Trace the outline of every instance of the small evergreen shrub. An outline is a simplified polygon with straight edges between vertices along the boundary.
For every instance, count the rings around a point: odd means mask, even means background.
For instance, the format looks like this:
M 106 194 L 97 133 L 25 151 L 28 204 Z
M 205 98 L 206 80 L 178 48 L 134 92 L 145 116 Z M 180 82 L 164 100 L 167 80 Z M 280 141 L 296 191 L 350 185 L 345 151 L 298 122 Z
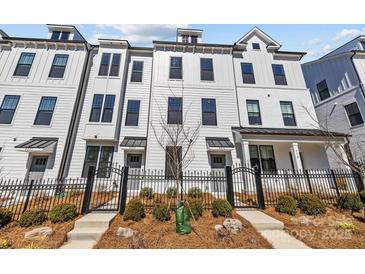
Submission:
M 348 193 L 340 195 L 337 201 L 337 204 L 338 208 L 348 210 L 350 210 L 354 212 L 359 212 L 363 207 L 363 205 L 359 196 L 360 195 L 349 193 Z
M 202 193 L 201 189 L 197 187 L 192 187 L 194 188 L 190 188 L 188 192 L 188 197 L 190 198 L 197 199 L 202 198 Z
M 153 213 L 152 211 L 153 216 L 156 220 L 163 221 L 167 221 L 171 219 L 169 207 L 165 204 L 156 204 L 153 209 Z
M 142 189 L 141 187 L 140 193 L 141 194 L 139 194 L 141 198 L 146 198 L 150 199 L 153 198 L 154 193 L 152 188 L 148 187 L 143 187 Z
M 6 225 L 11 221 L 13 213 L 8 210 L 3 208 L 0 208 L 0 228 Z
M 361 190 L 363 191 L 359 192 L 359 195 L 361 200 L 365 207 L 365 190 Z
M 284 213 L 291 215 L 295 215 L 297 207 L 297 201 L 291 196 L 282 196 L 278 198 L 277 206 L 276 204 L 275 210 L 279 212 Z
M 177 196 L 177 188 L 175 187 L 169 187 L 166 192 L 167 197 L 170 198 L 176 198 Z
M 123 215 L 123 219 L 126 220 L 128 220 L 139 221 L 145 217 L 145 211 L 144 206 L 142 202 L 136 199 L 132 199 L 134 200 L 130 200 L 126 206 L 125 211 Z
M 315 195 L 311 194 L 307 194 L 300 196 L 298 199 L 298 206 L 301 210 L 304 213 L 308 215 L 320 215 L 326 213 L 326 207 L 324 203 Z
M 197 199 L 189 199 L 186 204 L 186 211 L 190 218 L 192 218 L 192 217 L 196 220 L 198 220 L 203 214 L 203 204 L 201 200 Z
M 214 217 L 222 216 L 225 217 L 231 217 L 233 209 L 231 205 L 227 200 L 223 199 L 217 199 L 212 202 L 212 213 Z
M 34 225 L 39 225 L 46 221 L 47 217 L 45 211 L 42 209 L 32 209 L 25 211 L 19 220 L 19 225 L 22 227 L 28 227 Z
M 49 213 L 49 218 L 53 223 L 57 223 L 64 222 L 74 219 L 77 215 L 77 209 L 76 205 L 72 204 L 62 204 L 54 207 Z

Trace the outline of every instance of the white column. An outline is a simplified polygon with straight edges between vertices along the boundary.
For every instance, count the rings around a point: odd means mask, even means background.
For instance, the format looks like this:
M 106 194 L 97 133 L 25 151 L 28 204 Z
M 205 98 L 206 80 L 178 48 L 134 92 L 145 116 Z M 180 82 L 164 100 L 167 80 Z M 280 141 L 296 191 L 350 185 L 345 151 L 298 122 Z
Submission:
M 343 162 L 342 163 L 346 169 L 351 169 L 350 167 L 348 158 L 343 145 L 341 144 L 337 144 L 337 148 L 335 149 L 338 149 L 339 155 L 342 159 Z
M 292 143 L 290 150 L 292 155 L 294 167 L 295 170 L 303 170 L 303 168 L 300 155 L 298 143 Z
M 243 164 L 247 167 L 251 167 L 250 157 L 249 150 L 249 142 L 247 141 L 242 141 L 242 148 L 243 160 Z

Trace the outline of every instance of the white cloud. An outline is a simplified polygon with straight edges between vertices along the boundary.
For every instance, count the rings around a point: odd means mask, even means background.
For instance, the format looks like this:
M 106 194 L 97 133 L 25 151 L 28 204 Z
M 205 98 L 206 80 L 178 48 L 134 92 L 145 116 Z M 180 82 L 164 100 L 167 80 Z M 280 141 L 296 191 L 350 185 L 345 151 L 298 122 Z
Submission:
M 330 44 L 326 44 L 323 48 L 324 53 L 325 52 L 328 52 L 332 50 L 333 48 Z
M 308 41 L 307 42 L 306 44 L 311 45 L 318 45 L 322 43 L 322 40 L 319 38 L 314 38 Z
M 332 40 L 335 42 L 338 42 L 343 39 L 351 39 L 356 37 L 357 36 L 361 35 L 365 33 L 365 27 L 363 30 L 359 29 L 344 29 L 339 32 L 334 36 Z

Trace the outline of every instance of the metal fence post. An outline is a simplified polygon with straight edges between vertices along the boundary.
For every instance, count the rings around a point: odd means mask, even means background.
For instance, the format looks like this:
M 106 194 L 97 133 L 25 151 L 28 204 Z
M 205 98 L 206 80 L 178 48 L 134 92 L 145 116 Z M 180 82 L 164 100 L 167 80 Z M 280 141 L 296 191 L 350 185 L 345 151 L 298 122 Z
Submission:
M 127 187 L 128 181 L 129 167 L 127 166 L 125 166 L 123 171 L 123 175 L 120 184 L 121 182 L 121 192 L 119 195 L 120 199 L 119 204 L 120 205 L 119 212 L 121 214 L 123 214 L 125 209 L 127 197 L 127 191 L 128 191 Z
M 90 203 L 92 192 L 94 178 L 95 172 L 95 168 L 94 166 L 90 166 L 88 172 L 86 185 L 83 202 L 81 212 L 81 214 L 84 214 L 88 212 L 89 211 Z
M 230 166 L 226 166 L 225 169 L 226 173 L 227 195 L 227 199 L 229 203 L 230 203 L 232 207 L 235 207 L 234 200 L 233 180 L 232 177 L 232 167 Z
M 32 190 L 34 184 L 34 180 L 31 180 L 30 183 L 26 198 L 26 199 L 24 203 L 24 207 L 22 211 L 23 214 L 26 210 L 28 206 Z M 28 178 L 27 180 L 29 180 Z
M 312 186 L 310 180 L 310 178 L 308 170 L 303 171 L 305 172 L 306 177 L 308 185 L 309 190 L 312 195 L 313 193 L 313 191 Z
M 352 171 L 352 172 L 355 182 L 358 192 L 362 192 L 360 191 L 364 190 L 364 184 L 362 180 L 361 176 L 358 172 L 354 171 Z
M 265 209 L 265 201 L 262 184 L 261 170 L 259 169 L 255 169 L 255 178 L 257 195 L 259 207 L 261 209 Z
M 340 195 L 340 194 L 336 179 L 336 173 L 335 175 L 334 170 L 331 170 L 332 179 L 333 179 L 336 192 L 338 198 Z

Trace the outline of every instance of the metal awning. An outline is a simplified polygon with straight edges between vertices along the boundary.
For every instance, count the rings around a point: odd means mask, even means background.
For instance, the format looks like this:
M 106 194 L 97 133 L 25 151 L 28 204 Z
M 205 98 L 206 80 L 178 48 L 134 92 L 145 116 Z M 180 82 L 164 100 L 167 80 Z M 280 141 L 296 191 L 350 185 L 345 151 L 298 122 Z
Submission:
M 49 153 L 53 153 L 58 141 L 58 138 L 37 137 L 34 137 L 29 140 L 14 147 L 17 149 L 24 150 L 22 151 L 29 152 L 36 152 Z
M 126 149 L 144 149 L 146 146 L 147 142 L 147 138 L 145 137 L 137 137 L 125 136 L 120 146 L 125 148 Z
M 271 128 L 243 127 L 232 127 L 232 130 L 237 131 L 242 134 L 245 135 L 249 134 L 258 135 L 280 135 L 303 136 L 309 136 L 324 137 L 329 136 L 338 137 L 342 137 L 351 136 L 343 133 L 329 131 L 325 131 L 318 129 L 312 129 L 290 128 Z
M 208 150 L 232 150 L 234 147 L 233 143 L 231 142 L 229 138 L 225 137 L 206 137 L 206 142 Z

